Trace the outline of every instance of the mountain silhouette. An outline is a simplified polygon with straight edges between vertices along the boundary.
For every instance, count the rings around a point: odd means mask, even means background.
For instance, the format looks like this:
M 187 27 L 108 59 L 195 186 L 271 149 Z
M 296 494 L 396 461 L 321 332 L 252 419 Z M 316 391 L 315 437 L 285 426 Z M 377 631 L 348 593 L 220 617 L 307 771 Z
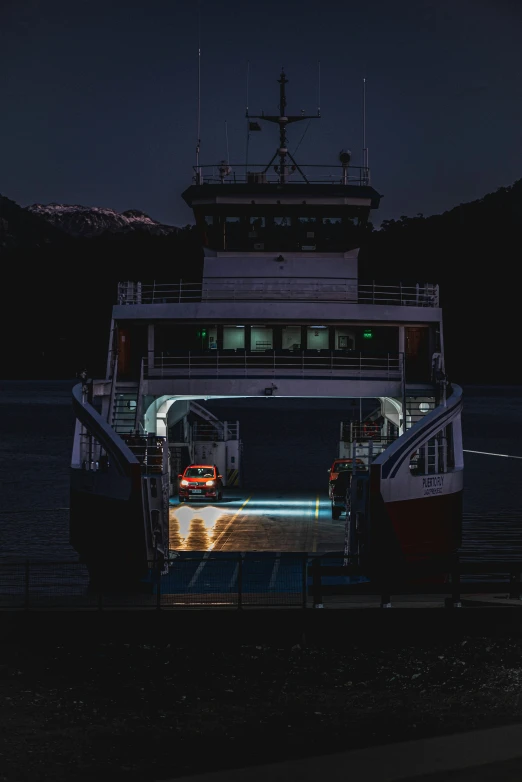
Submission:
M 138 230 L 105 231 L 93 236 L 72 236 L 43 217 L 40 210 L 24 209 L 5 197 L 0 197 L 0 250 L 5 288 L 1 318 L 4 334 L 10 334 L 1 369 L 3 377 L 70 377 L 85 365 L 95 376 L 104 374 L 111 313 L 120 280 L 167 283 L 200 281 L 202 270 L 202 251 L 193 225 L 163 233 Z M 378 231 L 370 226 L 359 256 L 359 281 L 383 284 L 439 283 L 443 311 L 446 366 L 450 379 L 465 383 L 518 383 L 519 373 L 515 338 L 519 331 L 517 278 L 522 228 L 522 179 L 507 187 L 503 187 L 473 202 L 463 203 L 439 215 L 406 217 L 383 222 Z M 154 221 L 138 209 L 119 213 L 132 222 Z

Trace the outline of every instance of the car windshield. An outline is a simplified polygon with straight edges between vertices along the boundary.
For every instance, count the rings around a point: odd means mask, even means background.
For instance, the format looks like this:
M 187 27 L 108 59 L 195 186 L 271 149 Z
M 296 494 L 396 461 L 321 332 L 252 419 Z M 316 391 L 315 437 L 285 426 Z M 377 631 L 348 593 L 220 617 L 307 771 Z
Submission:
M 185 477 L 194 478 L 214 478 L 214 469 L 211 467 L 189 467 L 185 472 Z
M 335 472 L 345 471 L 351 469 L 351 462 L 339 462 L 335 464 L 332 471 Z

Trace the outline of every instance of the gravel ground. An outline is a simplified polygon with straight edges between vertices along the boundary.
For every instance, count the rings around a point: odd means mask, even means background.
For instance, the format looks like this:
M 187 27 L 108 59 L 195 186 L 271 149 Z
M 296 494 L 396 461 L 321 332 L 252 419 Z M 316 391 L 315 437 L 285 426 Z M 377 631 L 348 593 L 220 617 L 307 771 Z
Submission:
M 210 770 L 282 760 L 479 727 L 485 727 L 522 719 L 522 642 L 471 638 L 449 644 L 380 649 L 351 646 L 343 651 L 310 647 L 277 648 L 254 646 L 223 650 L 179 649 L 171 645 L 112 644 L 25 646 L 2 643 L 0 652 L 0 780 L 23 782 L 50 780 L 87 782 L 99 776 L 116 780 L 154 780 Z

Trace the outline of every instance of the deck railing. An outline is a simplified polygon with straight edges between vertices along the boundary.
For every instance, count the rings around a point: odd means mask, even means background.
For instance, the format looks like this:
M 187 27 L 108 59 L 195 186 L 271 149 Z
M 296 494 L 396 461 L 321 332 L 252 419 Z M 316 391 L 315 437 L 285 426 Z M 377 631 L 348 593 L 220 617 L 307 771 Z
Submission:
M 355 352 L 338 355 L 333 351 L 283 351 L 271 350 L 260 352 L 210 350 L 204 353 L 189 351 L 183 354 L 173 355 L 161 354 L 154 356 L 154 363 L 145 362 L 145 377 L 150 379 L 159 378 L 193 377 L 210 376 L 217 378 L 230 376 L 247 377 L 277 377 L 282 375 L 289 377 L 363 377 L 400 380 L 402 376 L 403 356 L 399 353 L 390 353 L 378 355 L 371 355 Z
M 251 185 L 280 184 L 280 176 L 273 166 L 262 164 L 250 163 L 246 166 L 244 162 L 235 164 L 223 161 L 219 163 L 194 167 L 194 183 L 199 185 L 212 184 L 246 184 Z M 365 186 L 369 184 L 370 178 L 370 172 L 368 167 L 347 166 L 324 164 L 310 164 L 297 166 L 290 164 L 286 166 L 285 177 L 287 185 L 300 184 L 323 184 Z
M 439 286 L 434 284 L 390 285 L 361 284 L 348 280 L 328 281 L 297 279 L 290 283 L 272 279 L 256 282 L 243 279 L 238 280 L 214 281 L 201 284 L 191 283 L 163 283 L 143 284 L 139 282 L 119 282 L 117 303 L 122 305 L 191 303 L 213 301 L 292 301 L 313 302 L 317 301 L 344 302 L 393 306 L 439 307 Z

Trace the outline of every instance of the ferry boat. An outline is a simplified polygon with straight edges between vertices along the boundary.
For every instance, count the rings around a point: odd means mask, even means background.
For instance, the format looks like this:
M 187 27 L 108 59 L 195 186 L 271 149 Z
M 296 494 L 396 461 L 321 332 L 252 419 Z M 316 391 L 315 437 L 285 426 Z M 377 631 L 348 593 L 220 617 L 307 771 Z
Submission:
M 462 388 L 449 383 L 445 373 L 442 313 L 437 284 L 424 282 L 386 286 L 359 282 L 358 253 L 367 233 L 370 213 L 378 208 L 381 196 L 371 185 L 369 166 L 353 167 L 349 151 L 340 152 L 338 166 L 301 165 L 288 150 L 287 126 L 311 117 L 287 113 L 286 74 L 280 72 L 278 115 L 246 115 L 252 131 L 270 122 L 279 128 L 279 145 L 268 164 L 195 166 L 193 181 L 181 196 L 193 211 L 204 254 L 202 282 L 146 285 L 138 280 L 120 282 L 113 310 L 105 377 L 79 383 L 72 392 L 76 423 L 71 470 L 70 541 L 95 582 L 137 583 L 153 561 L 162 567 L 169 558 L 169 500 L 178 493 L 178 476 L 189 463 L 217 464 L 225 489 L 241 481 L 241 444 L 238 422 L 222 422 L 204 406 L 204 400 L 269 396 L 376 400 L 374 411 L 356 421 L 340 422 L 339 455 L 365 467 L 353 473 L 345 550 L 369 563 L 423 560 L 457 551 L 461 541 L 463 462 L 461 427 Z

